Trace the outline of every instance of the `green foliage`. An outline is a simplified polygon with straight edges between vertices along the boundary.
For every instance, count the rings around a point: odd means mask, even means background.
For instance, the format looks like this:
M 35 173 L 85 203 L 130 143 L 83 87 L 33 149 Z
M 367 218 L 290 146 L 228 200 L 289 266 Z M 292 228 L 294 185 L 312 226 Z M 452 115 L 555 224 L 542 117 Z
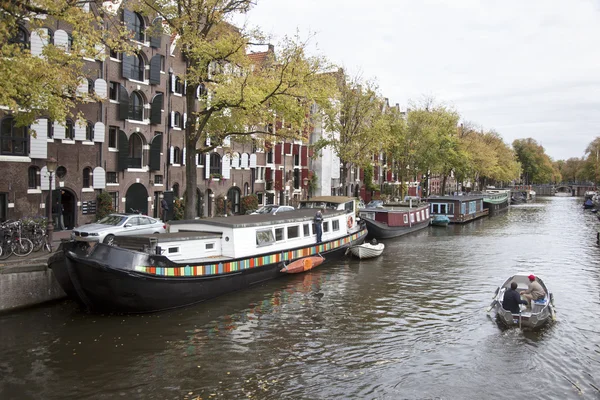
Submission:
M 57 121 L 64 121 L 68 117 L 74 117 L 73 112 L 77 103 L 89 100 L 99 100 L 92 95 L 75 94 L 77 87 L 85 76 L 85 61 L 82 56 L 93 59 L 101 59 L 106 58 L 105 45 L 117 50 L 130 49 L 127 30 L 119 22 L 111 21 L 115 16 L 106 13 L 104 20 L 95 13 L 96 6 L 102 2 L 89 1 L 90 12 L 83 11 L 83 2 L 70 0 L 36 0 L 35 2 L 27 1 L 4 1 L 0 3 L 0 93 L 0 104 L 7 107 L 12 111 L 18 126 L 30 125 L 38 118 L 43 116 Z M 56 20 L 61 20 L 70 26 L 72 41 L 68 50 L 52 44 L 45 45 L 41 54 L 32 54 L 30 46 L 23 46 L 13 40 L 18 36 L 19 28 L 23 27 L 31 36 L 37 36 L 48 42 L 47 28 L 57 29 Z M 110 22 L 111 30 L 99 29 L 105 21 Z
M 253 211 L 257 209 L 258 207 L 258 197 L 254 194 L 249 194 L 251 195 L 241 197 L 241 211 L 244 215 L 245 214 L 249 211 Z
M 96 220 L 99 220 L 110 214 L 114 212 L 112 202 L 112 198 L 108 192 L 103 191 L 97 196 L 96 203 Z
M 374 175 L 373 166 L 369 164 L 364 167 L 364 182 L 366 187 L 368 191 L 373 191 L 378 190 L 378 186 L 373 182 L 373 173 Z
M 179 198 L 174 198 L 173 207 L 173 219 L 176 220 L 180 220 L 184 219 L 185 204 L 184 200 L 183 200 Z
M 522 166 L 522 181 L 524 184 L 543 183 L 550 183 L 554 181 L 555 171 L 552 161 L 549 156 L 545 154 L 544 148 L 531 138 L 519 139 L 513 142 L 513 147 L 518 159 Z

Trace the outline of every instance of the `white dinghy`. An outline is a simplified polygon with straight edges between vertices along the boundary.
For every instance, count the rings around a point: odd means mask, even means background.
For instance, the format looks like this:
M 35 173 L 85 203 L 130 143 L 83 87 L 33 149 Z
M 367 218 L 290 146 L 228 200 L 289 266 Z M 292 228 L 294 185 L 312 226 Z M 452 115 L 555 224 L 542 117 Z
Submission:
M 371 243 L 365 243 L 358 245 L 353 246 L 349 249 L 352 254 L 360 259 L 374 258 L 381 255 L 385 247 L 384 243 L 378 243 L 374 238 Z

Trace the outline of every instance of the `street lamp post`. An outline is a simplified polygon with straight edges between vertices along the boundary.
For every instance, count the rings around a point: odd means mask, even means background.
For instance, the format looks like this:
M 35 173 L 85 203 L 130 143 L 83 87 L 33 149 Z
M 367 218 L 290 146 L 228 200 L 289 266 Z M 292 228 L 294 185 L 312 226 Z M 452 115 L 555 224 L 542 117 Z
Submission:
M 309 179 L 305 177 L 303 180 L 303 185 L 305 190 L 306 196 L 307 200 L 309 196 L 308 195 L 308 185 Z
M 52 246 L 53 234 L 54 226 L 52 220 L 52 183 L 53 173 L 55 172 L 57 165 L 57 160 L 51 157 L 46 160 L 46 164 L 47 170 L 49 174 L 49 182 L 48 197 L 47 201 L 48 205 L 47 212 L 47 228 L 46 232 L 48 237 L 48 241 Z
M 224 196 L 224 216 L 227 217 L 227 196 Z

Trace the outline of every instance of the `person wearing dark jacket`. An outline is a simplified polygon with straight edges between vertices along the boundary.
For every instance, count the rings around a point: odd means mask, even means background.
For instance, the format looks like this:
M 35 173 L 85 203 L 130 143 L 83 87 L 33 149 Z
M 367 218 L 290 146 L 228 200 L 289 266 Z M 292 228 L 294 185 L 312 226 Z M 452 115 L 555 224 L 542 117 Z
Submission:
M 519 305 L 522 304 L 526 305 L 529 303 L 525 300 L 522 300 L 519 293 L 516 291 L 518 284 L 512 281 L 510 289 L 506 290 L 504 294 L 502 305 L 504 309 L 510 311 L 514 314 L 518 314 L 521 312 Z

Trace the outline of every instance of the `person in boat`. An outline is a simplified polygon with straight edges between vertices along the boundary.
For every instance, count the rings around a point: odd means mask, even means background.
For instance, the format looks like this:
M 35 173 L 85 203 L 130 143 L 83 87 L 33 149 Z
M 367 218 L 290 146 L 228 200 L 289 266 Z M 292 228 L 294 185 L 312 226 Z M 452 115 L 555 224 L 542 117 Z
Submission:
M 323 214 L 325 210 L 324 208 L 320 208 L 322 209 L 318 210 L 314 218 L 314 222 L 316 231 L 317 239 L 317 243 L 320 243 L 322 239 L 322 230 Z
M 522 300 L 519 293 L 516 291 L 518 284 L 513 281 L 510 286 L 510 288 L 505 291 L 502 303 L 502 307 L 507 310 L 514 314 L 521 313 L 519 305 L 522 304 L 526 305 L 529 303 L 525 300 Z
M 374 237 L 371 241 L 371 245 L 376 246 L 378 243 L 376 239 Z
M 540 284 L 536 280 L 536 278 L 532 273 L 528 278 L 530 282 L 527 290 L 521 291 L 521 295 L 529 302 L 529 308 L 532 300 L 536 300 L 543 299 L 546 294 L 544 290 Z

